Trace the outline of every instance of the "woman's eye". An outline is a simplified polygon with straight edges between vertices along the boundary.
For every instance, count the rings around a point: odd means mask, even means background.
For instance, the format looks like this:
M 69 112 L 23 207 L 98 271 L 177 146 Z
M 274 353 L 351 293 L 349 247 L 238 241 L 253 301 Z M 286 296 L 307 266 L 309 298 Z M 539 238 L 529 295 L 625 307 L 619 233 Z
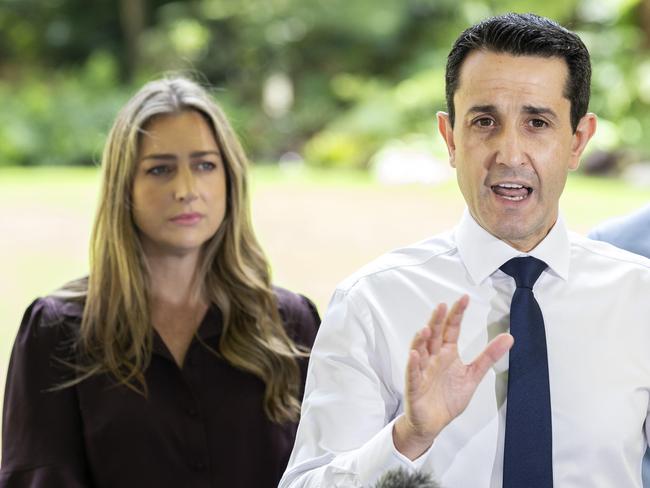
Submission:
M 160 176 L 168 174 L 171 170 L 170 166 L 164 165 L 159 165 L 151 168 L 147 170 L 147 174 L 150 174 L 154 176 Z
M 201 171 L 211 171 L 215 169 L 216 169 L 216 164 L 212 162 L 208 161 L 204 161 L 197 164 L 197 168 Z

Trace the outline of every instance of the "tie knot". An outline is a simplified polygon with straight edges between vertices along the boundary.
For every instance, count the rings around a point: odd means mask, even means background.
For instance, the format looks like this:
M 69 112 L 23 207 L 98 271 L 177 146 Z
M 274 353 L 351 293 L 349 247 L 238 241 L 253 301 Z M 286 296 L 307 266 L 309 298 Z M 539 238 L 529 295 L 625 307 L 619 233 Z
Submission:
M 519 288 L 528 288 L 532 290 L 535 283 L 541 274 L 547 267 L 546 263 L 538 259 L 531 256 L 521 257 L 511 259 L 502 265 L 500 268 L 503 272 L 515 279 L 516 285 Z

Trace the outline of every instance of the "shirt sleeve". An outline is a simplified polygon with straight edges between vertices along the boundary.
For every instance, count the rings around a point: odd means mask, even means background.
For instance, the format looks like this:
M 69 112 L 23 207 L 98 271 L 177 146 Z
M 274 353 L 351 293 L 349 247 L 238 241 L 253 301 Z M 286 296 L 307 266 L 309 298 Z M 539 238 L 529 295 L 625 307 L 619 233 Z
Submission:
M 603 239 L 601 227 L 597 227 L 593 229 L 588 233 L 587 237 L 594 240 L 599 240 L 601 241 L 605 239 Z
M 392 438 L 393 423 L 401 401 L 401 395 L 393 392 L 387 382 L 389 367 L 388 360 L 381 352 L 387 345 L 378 343 L 370 311 L 362 305 L 355 303 L 345 292 L 338 290 L 334 296 L 318 333 L 311 355 L 296 442 L 286 471 L 280 483 L 280 488 L 315 487 L 356 487 L 369 486 L 388 470 L 402 467 L 410 471 L 419 468 L 424 462 L 430 451 L 413 462 L 399 453 L 394 446 Z
M 2 431 L 3 454 L 0 475 L 0 488 L 79 488 L 92 486 L 88 480 L 84 453 L 81 420 L 75 388 L 71 387 L 53 391 L 51 389 L 70 377 L 69 369 L 62 366 L 60 359 L 66 358 L 65 350 L 70 351 L 71 334 L 66 334 L 61 313 L 57 313 L 58 302 L 46 298 L 35 301 L 26 311 L 13 346 L 5 389 Z

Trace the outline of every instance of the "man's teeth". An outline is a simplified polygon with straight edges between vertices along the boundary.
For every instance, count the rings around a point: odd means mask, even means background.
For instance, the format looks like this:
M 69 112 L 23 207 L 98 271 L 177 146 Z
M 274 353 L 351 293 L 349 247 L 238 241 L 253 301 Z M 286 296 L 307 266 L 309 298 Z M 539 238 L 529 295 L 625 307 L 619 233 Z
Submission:
M 515 202 L 521 201 L 528 197 L 532 191 L 532 189 L 524 185 L 508 182 L 496 184 L 492 187 L 493 191 L 502 198 Z

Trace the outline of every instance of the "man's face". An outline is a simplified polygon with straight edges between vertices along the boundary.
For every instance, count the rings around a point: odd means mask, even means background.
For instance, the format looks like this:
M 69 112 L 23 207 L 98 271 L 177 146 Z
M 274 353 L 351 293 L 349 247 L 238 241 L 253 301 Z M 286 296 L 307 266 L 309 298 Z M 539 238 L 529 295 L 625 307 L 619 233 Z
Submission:
M 459 187 L 475 220 L 490 233 L 520 250 L 529 251 L 543 239 L 555 223 L 558 213 L 558 202 L 566 181 L 568 171 L 578 168 L 580 155 L 595 129 L 596 123 L 594 114 L 586 114 L 573 134 L 570 122 L 570 102 L 563 94 L 568 74 L 567 62 L 557 57 L 516 56 L 485 51 L 472 51 L 461 66 L 459 87 L 454 96 L 456 119 L 453 129 L 446 113 L 438 113 L 439 129 L 448 146 L 451 165 L 456 168 Z

